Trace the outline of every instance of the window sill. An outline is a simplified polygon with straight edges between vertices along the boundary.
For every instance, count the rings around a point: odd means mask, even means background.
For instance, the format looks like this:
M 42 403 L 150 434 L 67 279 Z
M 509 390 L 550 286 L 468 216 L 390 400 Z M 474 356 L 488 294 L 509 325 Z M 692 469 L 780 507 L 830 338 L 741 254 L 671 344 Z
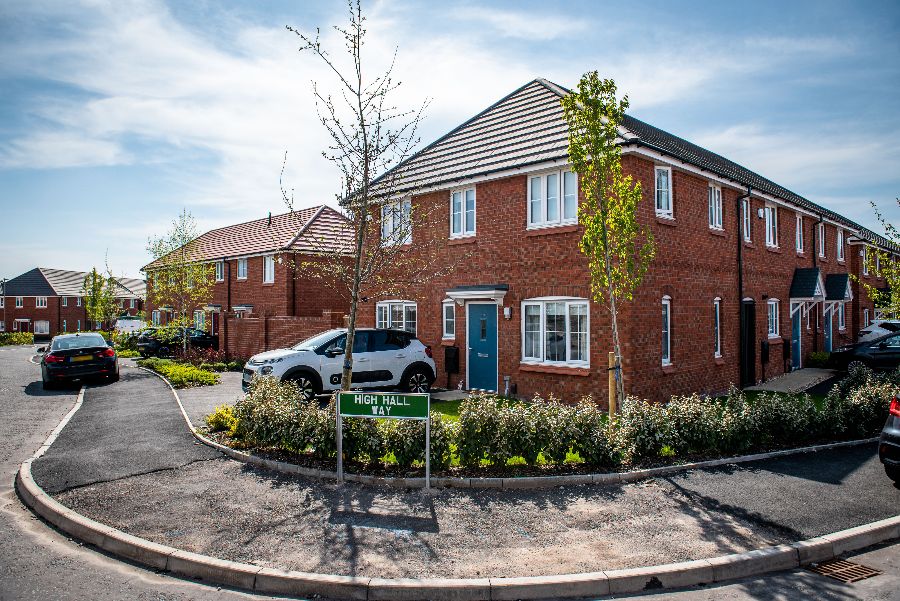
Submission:
M 674 364 L 670 363 L 665 363 L 667 364 L 662 364 L 661 369 L 662 367 L 662 372 L 665 374 L 670 374 L 675 373 L 676 370 Z
M 843 259 L 837 259 L 837 263 L 843 265 L 845 264 L 845 260 Z
M 805 253 L 802 251 L 797 251 L 796 253 L 797 257 L 804 258 L 805 258 Z
M 555 374 L 560 375 L 587 376 L 591 375 L 589 367 L 580 367 L 557 365 L 551 365 L 527 363 L 520 362 L 520 371 L 529 372 Z
M 263 282 L 261 285 L 265 287 L 274 286 L 275 283 L 273 282 Z
M 766 245 L 766 250 L 777 254 L 782 254 L 783 252 L 779 247 Z
M 525 237 L 539 236 L 577 232 L 580 226 L 576 223 L 572 224 L 568 224 L 547 226 L 531 227 L 527 228 Z
M 456 342 L 456 338 L 442 338 L 441 343 L 439 343 L 443 346 L 454 346 Z
M 473 244 L 477 243 L 477 238 L 474 236 L 465 237 L 453 238 L 448 239 L 448 245 L 454 245 Z
M 709 228 L 709 233 L 716 236 L 721 237 L 726 237 L 726 232 L 722 229 L 713 228 Z
M 660 214 L 656 214 L 656 223 L 663 224 L 669 226 L 676 226 L 676 222 L 674 217 L 670 216 L 665 216 Z
M 743 241 L 744 248 L 751 248 L 749 249 L 755 248 L 755 246 L 752 241 L 749 241 L 745 239 Z
M 723 356 L 719 355 L 720 356 L 714 356 L 714 361 L 716 365 L 725 365 L 726 363 L 725 359 Z
M 818 258 L 819 261 L 828 263 L 828 259 L 825 256 L 819 255 Z
M 783 344 L 783 337 L 782 339 L 780 335 L 768 335 L 767 339 L 770 345 L 774 345 L 772 344 L 778 345 Z
M 247 279 L 246 277 L 240 278 L 242 277 L 239 277 L 235 279 L 237 280 L 235 281 L 239 282 L 243 282 L 247 281 Z

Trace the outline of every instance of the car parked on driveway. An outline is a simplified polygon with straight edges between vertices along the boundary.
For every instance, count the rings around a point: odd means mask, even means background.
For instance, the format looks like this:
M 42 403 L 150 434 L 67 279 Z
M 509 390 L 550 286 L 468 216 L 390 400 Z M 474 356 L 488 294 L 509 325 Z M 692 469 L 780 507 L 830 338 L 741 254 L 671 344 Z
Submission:
M 857 342 L 866 342 L 877 339 L 892 333 L 900 332 L 900 321 L 896 320 L 879 320 L 873 322 L 868 326 L 859 331 Z
M 355 331 L 353 350 L 353 371 L 352 382 L 355 388 L 390 388 L 397 387 L 410 392 L 428 392 L 435 379 L 435 367 L 431 349 L 416 338 L 414 334 L 403 330 L 362 328 Z M 245 366 L 242 383 L 245 393 L 254 377 L 271 376 L 283 381 L 294 381 L 305 397 L 310 398 L 322 392 L 339 390 L 347 335 L 347 329 L 334 329 L 312 337 L 290 348 L 265 352 L 251 357 Z
M 876 339 L 842 347 L 833 352 L 828 359 L 830 363 L 835 369 L 846 370 L 855 363 L 860 363 L 875 370 L 892 370 L 900 366 L 900 333 L 893 333 Z
M 117 381 L 119 377 L 119 369 L 116 352 L 101 335 L 93 333 L 78 333 L 55 336 L 48 347 L 40 347 L 37 352 L 42 353 L 40 365 L 41 366 L 43 389 L 50 389 L 61 383 L 93 377 L 103 377 L 110 381 Z
M 174 330 L 168 329 L 148 328 L 140 333 L 137 340 L 137 349 L 142 357 L 156 356 L 161 357 L 171 356 L 176 350 L 183 347 L 185 335 L 187 337 L 189 346 L 196 348 L 209 348 L 218 349 L 218 337 L 194 328 L 185 328 L 181 327 Z
M 879 447 L 879 458 L 884 466 L 887 476 L 896 483 L 900 484 L 900 399 L 896 393 L 891 400 L 889 408 L 889 414 L 880 436 Z

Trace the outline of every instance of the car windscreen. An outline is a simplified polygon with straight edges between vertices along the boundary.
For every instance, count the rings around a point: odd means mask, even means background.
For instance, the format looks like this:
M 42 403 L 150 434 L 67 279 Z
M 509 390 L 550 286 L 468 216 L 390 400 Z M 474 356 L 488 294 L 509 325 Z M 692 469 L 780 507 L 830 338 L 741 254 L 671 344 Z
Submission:
M 892 332 L 896 332 L 900 331 L 900 323 L 892 322 L 883 322 L 879 324 L 879 327 L 887 331 Z
M 54 339 L 51 346 L 51 351 L 76 349 L 106 346 L 107 344 L 104 338 L 99 335 L 87 335 L 81 336 Z
M 309 338 L 299 343 L 292 347 L 292 350 L 313 350 L 319 347 L 334 338 L 337 332 L 335 331 L 329 331 Z

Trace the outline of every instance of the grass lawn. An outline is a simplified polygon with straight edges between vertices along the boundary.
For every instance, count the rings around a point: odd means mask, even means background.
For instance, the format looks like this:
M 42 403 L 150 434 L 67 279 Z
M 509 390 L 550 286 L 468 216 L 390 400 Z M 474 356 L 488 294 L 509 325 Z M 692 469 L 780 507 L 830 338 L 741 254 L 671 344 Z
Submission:
M 449 421 L 457 421 L 459 417 L 461 400 L 431 400 L 431 409 L 437 411 L 442 414 L 443 417 Z

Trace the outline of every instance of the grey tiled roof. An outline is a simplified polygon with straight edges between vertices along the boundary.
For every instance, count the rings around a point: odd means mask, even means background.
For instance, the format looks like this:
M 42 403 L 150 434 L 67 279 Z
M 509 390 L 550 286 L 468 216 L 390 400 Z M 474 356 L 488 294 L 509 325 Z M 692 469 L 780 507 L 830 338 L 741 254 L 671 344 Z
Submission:
M 48 268 L 35 268 L 9 280 L 6 284 L 4 294 L 8 296 L 81 296 L 84 279 L 89 274 L 85 272 Z M 119 285 L 119 291 L 116 298 L 144 298 L 146 288 L 144 280 L 129 278 L 116 278 Z
M 812 298 L 816 296 L 815 292 L 820 276 L 820 268 L 796 268 L 792 280 L 790 291 L 790 299 L 799 299 Z
M 451 187 L 456 183 L 471 178 L 568 157 L 568 131 L 559 100 L 570 90 L 543 79 L 535 79 L 500 100 L 376 179 L 374 185 L 385 193 L 399 194 L 437 186 Z M 900 250 L 888 240 L 839 214 L 819 205 L 728 159 L 633 117 L 626 115 L 622 125 L 622 144 L 645 147 L 779 199 L 847 226 L 866 240 Z
M 842 274 L 830 274 L 826 275 L 825 284 L 825 292 L 826 300 L 833 301 L 843 301 L 847 292 L 849 281 L 849 276 L 846 272 Z

